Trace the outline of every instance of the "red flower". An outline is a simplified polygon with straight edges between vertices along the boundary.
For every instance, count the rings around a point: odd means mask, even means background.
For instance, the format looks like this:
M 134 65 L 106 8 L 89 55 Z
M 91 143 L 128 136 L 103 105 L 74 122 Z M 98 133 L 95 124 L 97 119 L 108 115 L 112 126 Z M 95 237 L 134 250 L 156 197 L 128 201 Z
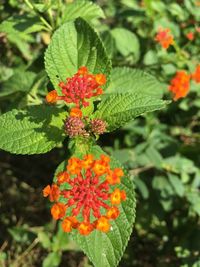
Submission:
M 174 39 L 172 34 L 170 34 L 171 30 L 167 28 L 165 29 L 159 28 L 157 35 L 155 37 L 155 41 L 157 41 L 164 49 L 168 49 L 168 47 L 174 43 Z
M 191 77 L 196 83 L 200 83 L 200 65 L 197 65 L 195 72 L 193 73 Z
M 58 98 L 59 98 L 57 93 L 56 90 L 54 90 L 50 91 L 46 96 L 46 99 L 47 103 L 52 103 L 52 104 L 57 102 Z
M 186 34 L 187 39 L 191 41 L 194 40 L 194 33 L 192 32 L 190 32 Z
M 177 71 L 176 75 L 175 76 L 171 81 L 170 83 L 169 90 L 173 93 L 174 97 L 172 98 L 175 100 L 179 100 L 177 99 L 182 98 L 186 96 L 189 90 L 190 84 L 190 80 L 191 76 L 189 75 L 184 71 Z
M 58 202 L 58 198 L 53 198 L 56 203 L 52 206 L 51 213 L 53 218 L 57 220 L 63 218 L 62 227 L 64 232 L 70 232 L 73 228 L 78 230 L 81 235 L 88 235 L 95 229 L 104 232 L 108 232 L 110 228 L 110 220 L 114 220 L 119 216 L 120 212 L 118 208 L 112 205 L 119 205 L 122 201 L 126 200 L 126 192 L 112 186 L 116 184 L 111 178 L 111 183 L 107 178 L 108 173 L 111 173 L 119 179 L 118 183 L 120 183 L 120 178 L 124 175 L 122 170 L 118 168 L 111 170 L 110 165 L 110 157 L 101 154 L 100 159 L 94 159 L 94 155 L 88 154 L 81 159 L 74 157 L 70 158 L 66 167 L 66 171 L 60 172 L 57 176 L 57 184 L 53 184 L 52 187 L 48 186 L 43 190 L 44 196 L 50 195 L 53 186 L 59 188 L 59 194 L 62 198 L 62 200 L 65 204 Z M 68 212 L 70 214 L 66 214 L 66 209 Z
M 64 95 L 59 98 L 62 99 L 67 103 L 73 103 L 75 104 L 77 108 L 83 106 L 85 107 L 89 105 L 89 102 L 87 101 L 86 100 L 99 95 L 103 93 L 103 89 L 98 86 L 104 85 L 106 83 L 106 79 L 105 75 L 101 74 L 98 74 L 94 75 L 88 72 L 88 71 L 87 67 L 83 66 L 78 69 L 78 71 L 73 77 L 65 79 L 68 81 L 64 82 L 59 82 L 59 86 L 62 90 L 62 94 Z

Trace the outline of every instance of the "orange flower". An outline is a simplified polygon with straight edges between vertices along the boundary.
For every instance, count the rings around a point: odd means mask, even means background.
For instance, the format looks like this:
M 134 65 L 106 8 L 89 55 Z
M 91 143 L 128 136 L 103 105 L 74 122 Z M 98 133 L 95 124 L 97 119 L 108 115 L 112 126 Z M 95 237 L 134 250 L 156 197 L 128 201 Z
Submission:
M 110 158 L 109 157 L 105 155 L 101 155 L 101 156 L 100 160 L 96 160 L 93 167 L 93 171 L 98 175 L 102 175 L 106 173 L 107 171 L 108 173 L 108 167 L 110 160 Z
M 92 167 L 94 160 L 94 158 L 92 154 L 88 154 L 87 156 L 86 154 L 81 162 L 82 167 L 86 169 L 88 169 Z
M 125 191 L 120 191 L 117 187 L 113 192 L 110 197 L 111 201 L 111 202 L 113 205 L 117 204 L 117 205 L 121 203 L 122 199 L 123 201 L 126 200 L 126 195 Z
M 100 85 L 104 85 L 106 82 L 106 76 L 102 74 L 96 74 L 95 77 L 96 82 Z
M 79 224 L 77 219 L 75 218 L 77 217 L 68 217 L 64 219 L 62 223 L 62 228 L 64 232 L 71 232 L 72 228 L 77 228 Z
M 116 207 L 112 207 L 110 208 L 109 208 L 106 215 L 108 219 L 115 219 L 119 216 L 120 212 L 118 208 Z
M 82 116 L 82 111 L 78 108 L 72 108 L 70 111 L 70 115 L 69 113 L 70 117 L 76 117 L 81 118 Z
M 193 73 L 191 77 L 196 83 L 200 83 L 200 65 L 197 65 L 195 72 Z
M 51 188 L 50 185 L 47 185 L 43 190 L 43 196 L 45 197 L 49 196 L 50 192 L 51 192 Z
M 121 192 L 121 200 L 124 201 L 126 200 L 126 193 L 123 189 Z
M 99 218 L 96 223 L 96 229 L 100 230 L 101 231 L 106 233 L 107 232 L 110 230 L 110 225 L 108 219 L 104 216 L 103 216 Z
M 66 212 L 66 206 L 62 203 L 57 203 L 52 206 L 51 211 L 52 217 L 56 220 L 60 219 L 64 217 Z
M 68 182 L 70 176 L 69 175 L 66 171 L 62 171 L 64 172 L 59 172 L 57 175 L 57 181 L 58 185 L 62 184 L 63 183 Z
M 45 197 L 49 196 L 49 198 L 51 202 L 56 201 L 57 201 L 60 195 L 60 191 L 57 185 L 55 184 L 54 184 L 50 187 L 49 185 L 44 188 L 43 191 L 43 196 Z
M 85 66 L 83 66 L 79 68 L 77 73 L 80 75 L 84 75 L 88 73 L 88 68 Z
M 90 223 L 86 222 L 82 222 L 82 224 L 81 222 L 78 228 L 78 229 L 80 233 L 80 234 L 85 235 L 86 235 L 90 234 L 93 229 L 93 227 Z
M 157 36 L 156 34 L 155 41 L 157 41 L 164 49 L 168 49 L 168 47 L 174 43 L 174 39 L 172 34 L 169 33 L 171 33 L 170 29 L 166 28 L 166 29 L 159 28 L 158 31 Z
M 115 184 L 119 184 L 121 180 L 120 178 L 124 175 L 124 174 L 121 168 L 118 168 L 114 169 L 115 170 L 108 172 L 110 173 L 106 176 L 106 180 L 107 180 L 109 184 L 113 185 Z
M 65 218 L 62 222 L 62 228 L 64 232 L 71 232 L 72 228 L 72 222 L 67 218 Z
M 68 162 L 67 170 L 72 174 L 79 174 L 81 170 L 81 161 L 77 158 L 70 158 Z
M 192 32 L 190 32 L 186 34 L 187 39 L 191 41 L 194 40 L 194 33 Z
M 171 81 L 170 84 L 169 89 L 174 95 L 173 99 L 176 101 L 177 100 L 186 96 L 189 90 L 190 84 L 190 80 L 191 76 L 189 75 L 184 71 L 177 71 L 177 72 L 175 76 Z
M 56 102 L 58 99 L 58 95 L 56 90 L 54 90 L 50 91 L 46 96 L 46 99 L 47 103 L 56 103 Z

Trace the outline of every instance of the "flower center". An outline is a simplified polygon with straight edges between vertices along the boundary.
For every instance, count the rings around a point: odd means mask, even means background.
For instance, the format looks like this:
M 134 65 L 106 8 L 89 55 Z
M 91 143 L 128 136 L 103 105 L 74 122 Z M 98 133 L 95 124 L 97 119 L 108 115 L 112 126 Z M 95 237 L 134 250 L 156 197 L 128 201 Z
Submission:
M 110 194 L 108 192 L 109 186 L 107 181 L 101 182 L 98 176 L 93 176 L 92 171 L 88 169 L 85 174 L 85 179 L 81 173 L 75 178 L 67 182 L 71 185 L 71 189 L 66 192 L 64 190 L 64 197 L 68 198 L 67 207 L 76 206 L 72 210 L 72 215 L 77 216 L 81 211 L 85 222 L 91 221 L 90 220 L 91 211 L 94 217 L 99 218 L 101 215 L 100 211 L 101 207 L 107 210 L 109 207 L 104 201 L 109 199 Z

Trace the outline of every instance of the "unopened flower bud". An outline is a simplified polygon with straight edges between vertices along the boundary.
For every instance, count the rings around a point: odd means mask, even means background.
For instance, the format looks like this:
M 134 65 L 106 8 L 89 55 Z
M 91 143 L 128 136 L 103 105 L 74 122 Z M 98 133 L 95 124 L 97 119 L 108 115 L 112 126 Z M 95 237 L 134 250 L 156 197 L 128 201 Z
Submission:
M 67 134 L 71 137 L 76 137 L 74 136 L 83 135 L 81 136 L 85 135 L 86 131 L 84 128 L 84 126 L 85 126 L 83 122 L 80 118 L 76 117 L 68 117 L 65 122 L 65 130 Z
M 93 119 L 92 121 L 91 119 L 90 125 L 91 129 L 94 134 L 99 134 L 97 135 L 103 134 L 106 130 L 106 122 L 100 119 Z

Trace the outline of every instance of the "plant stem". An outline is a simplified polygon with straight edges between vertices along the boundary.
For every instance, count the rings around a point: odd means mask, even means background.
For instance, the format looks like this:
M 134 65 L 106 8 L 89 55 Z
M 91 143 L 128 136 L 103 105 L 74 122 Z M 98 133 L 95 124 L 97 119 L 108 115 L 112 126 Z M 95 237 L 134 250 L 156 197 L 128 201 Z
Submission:
M 56 26 L 58 27 L 60 23 L 60 19 L 62 18 L 62 0 L 57 0 L 57 14 L 56 18 L 57 16 L 56 21 Z
M 24 1 L 30 9 L 31 9 L 38 15 L 40 19 L 47 28 L 51 31 L 52 31 L 52 26 L 44 19 L 45 18 L 41 16 L 30 1 L 28 0 L 24 0 Z

